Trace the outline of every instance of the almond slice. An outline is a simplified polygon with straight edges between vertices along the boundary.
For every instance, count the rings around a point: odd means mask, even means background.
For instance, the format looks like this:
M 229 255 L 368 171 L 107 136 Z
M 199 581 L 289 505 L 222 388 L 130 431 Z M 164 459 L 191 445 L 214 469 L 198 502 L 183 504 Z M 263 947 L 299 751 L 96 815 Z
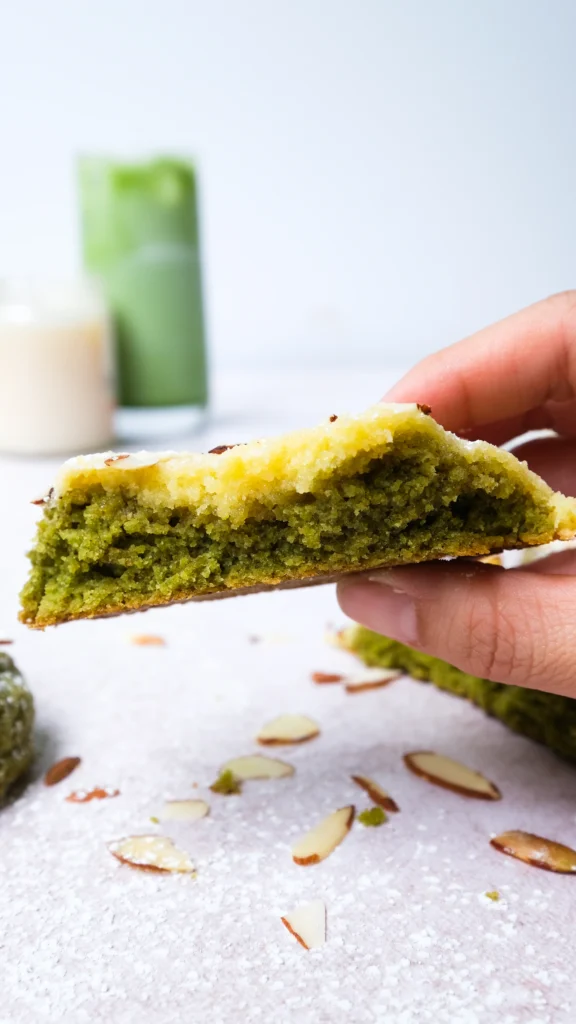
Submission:
M 120 795 L 120 790 L 108 787 L 104 788 L 100 787 L 96 787 L 90 791 L 84 790 L 79 790 L 71 792 L 66 798 L 66 802 L 79 803 L 86 803 L 95 800 L 99 800 L 116 797 Z
M 81 758 L 77 757 L 65 757 L 53 764 L 46 772 L 44 778 L 44 784 L 47 786 L 52 786 L 62 781 L 70 775 L 81 762 Z
M 31 504 L 38 506 L 43 506 L 47 504 L 52 498 L 54 494 L 54 489 L 55 488 L 51 487 L 46 495 L 38 497 L 32 500 Z
M 284 778 L 293 775 L 295 770 L 293 766 L 281 760 L 258 754 L 242 756 L 229 760 L 222 768 L 222 772 L 230 771 L 236 779 L 244 780 Z
M 104 460 L 104 465 L 108 467 L 120 461 L 126 460 L 130 457 L 130 453 L 119 453 L 121 454 L 116 454 L 109 457 Z
M 303 947 L 308 950 L 322 947 L 326 940 L 326 911 L 325 904 L 320 900 L 314 900 L 296 908 L 281 918 L 282 923 Z
M 328 857 L 333 850 L 339 845 L 349 832 L 355 815 L 355 808 L 352 804 L 339 809 L 329 815 L 297 841 L 292 849 L 292 856 L 295 863 L 299 865 L 308 865 L 318 863 Z
M 404 763 L 410 771 L 432 783 L 467 797 L 488 800 L 501 800 L 501 793 L 495 785 L 481 774 L 450 758 L 430 751 L 419 751 L 404 755 Z
M 559 843 L 531 833 L 513 830 L 500 834 L 490 840 L 491 845 L 501 852 L 536 867 L 558 873 L 571 874 L 576 873 L 576 850 Z
M 263 745 L 278 745 L 299 743 L 307 741 L 319 735 L 319 728 L 316 722 L 306 716 L 298 714 L 283 714 L 264 725 L 257 737 L 257 742 Z
M 163 806 L 159 816 L 160 820 L 165 821 L 169 820 L 178 821 L 193 821 L 198 820 L 208 815 L 210 809 L 208 803 L 201 799 L 176 799 L 166 801 Z
M 381 688 L 387 686 L 388 684 L 402 675 L 401 671 L 396 669 L 376 668 L 367 668 L 360 672 L 350 675 L 345 678 L 345 690 L 349 693 L 356 693 Z
M 131 641 L 134 645 L 145 646 L 165 646 L 166 642 L 162 636 L 150 634 L 136 634 L 131 636 Z
M 327 627 L 324 634 L 324 640 L 329 646 L 341 649 L 348 649 L 348 643 L 345 635 L 346 629 L 336 630 L 331 627 Z M 350 634 L 353 627 L 349 631 Z
M 399 812 L 399 807 L 389 794 L 376 782 L 371 778 L 359 775 L 352 775 L 352 780 L 364 790 L 373 802 L 389 812 Z
M 188 854 L 174 845 L 168 837 L 156 835 L 138 835 L 117 840 L 108 844 L 108 849 L 119 861 L 130 866 L 141 869 L 166 873 L 180 873 L 195 874 L 195 868 Z
M 484 564 L 488 564 L 500 566 L 503 566 L 502 556 L 498 554 L 493 554 L 491 555 L 483 556 L 476 559 L 480 562 Z
M 356 626 L 349 626 L 336 631 L 331 627 L 327 627 L 324 636 L 324 640 L 329 646 L 348 651 L 353 651 L 353 638 Z
M 311 677 L 312 681 L 318 684 L 328 684 L 342 682 L 344 678 L 343 674 L 336 673 L 316 672 L 312 672 Z

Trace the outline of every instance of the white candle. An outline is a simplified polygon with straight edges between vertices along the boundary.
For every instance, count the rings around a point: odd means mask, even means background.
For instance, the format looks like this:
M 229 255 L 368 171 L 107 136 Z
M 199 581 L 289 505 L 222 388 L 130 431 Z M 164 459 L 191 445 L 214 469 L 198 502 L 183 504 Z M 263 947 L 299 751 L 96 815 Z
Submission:
M 105 306 L 97 288 L 89 282 L 46 285 L 0 282 L 0 379 L 2 383 L 2 399 L 0 403 L 0 450 L 17 454 L 54 454 L 102 450 L 108 447 L 113 437 L 114 394 L 110 334 Z

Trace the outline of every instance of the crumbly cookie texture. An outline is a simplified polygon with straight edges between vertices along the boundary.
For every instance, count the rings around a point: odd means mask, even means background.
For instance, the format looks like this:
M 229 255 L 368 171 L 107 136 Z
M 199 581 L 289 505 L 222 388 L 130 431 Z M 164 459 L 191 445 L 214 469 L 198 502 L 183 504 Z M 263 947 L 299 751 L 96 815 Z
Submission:
M 367 665 L 397 668 L 416 679 L 432 683 L 439 688 L 469 700 L 490 715 L 497 718 L 514 731 L 544 744 L 561 756 L 576 762 L 576 700 L 562 696 L 500 683 L 470 675 L 439 659 L 426 655 L 398 642 L 359 626 L 346 629 L 340 636 L 341 645 L 359 656 Z
M 37 628 L 71 619 L 100 616 L 174 602 L 332 580 L 346 573 L 449 556 L 474 555 L 572 537 L 576 532 L 576 502 L 554 492 L 512 455 L 482 442 L 466 442 L 442 429 L 423 406 L 380 404 L 357 416 L 332 417 L 322 426 L 247 444 L 220 446 L 209 454 L 107 453 L 73 459 L 64 465 L 46 501 L 31 559 L 33 569 L 22 595 L 22 620 Z
M 28 768 L 33 758 L 33 740 L 34 708 L 32 696 L 21 674 L 10 657 L 5 652 L 0 652 L 0 802 L 12 785 Z

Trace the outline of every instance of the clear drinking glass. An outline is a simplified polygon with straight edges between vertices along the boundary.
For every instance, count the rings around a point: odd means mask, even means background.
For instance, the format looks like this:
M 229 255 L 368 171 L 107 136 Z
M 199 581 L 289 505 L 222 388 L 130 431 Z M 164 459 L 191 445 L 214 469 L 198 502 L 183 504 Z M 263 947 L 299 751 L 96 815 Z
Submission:
M 72 454 L 107 450 L 112 443 L 114 434 L 113 414 L 115 405 L 113 364 L 108 314 L 99 286 L 89 280 L 57 281 L 21 279 L 0 281 L 0 380 L 4 381 L 0 405 L 0 451 L 27 455 Z
M 207 402 L 207 374 L 198 221 L 196 171 L 191 162 L 177 158 L 159 158 L 136 163 L 126 163 L 100 157 L 82 157 L 79 170 L 84 260 L 87 269 L 101 278 L 112 314 L 118 362 L 119 409 L 117 423 L 119 437 L 127 441 L 162 438 L 192 429 L 203 420 Z

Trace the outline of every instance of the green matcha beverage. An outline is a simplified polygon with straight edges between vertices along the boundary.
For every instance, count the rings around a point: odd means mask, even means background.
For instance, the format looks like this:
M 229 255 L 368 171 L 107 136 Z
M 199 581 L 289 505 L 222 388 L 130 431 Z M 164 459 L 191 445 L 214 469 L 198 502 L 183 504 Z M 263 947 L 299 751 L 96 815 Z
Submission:
M 84 261 L 89 272 L 101 279 L 113 318 L 118 359 L 119 403 L 118 433 L 126 440 L 160 439 L 192 428 L 202 419 L 207 400 L 207 385 L 195 168 L 187 161 L 166 157 L 135 164 L 119 163 L 101 157 L 85 157 L 80 160 L 79 169 Z

